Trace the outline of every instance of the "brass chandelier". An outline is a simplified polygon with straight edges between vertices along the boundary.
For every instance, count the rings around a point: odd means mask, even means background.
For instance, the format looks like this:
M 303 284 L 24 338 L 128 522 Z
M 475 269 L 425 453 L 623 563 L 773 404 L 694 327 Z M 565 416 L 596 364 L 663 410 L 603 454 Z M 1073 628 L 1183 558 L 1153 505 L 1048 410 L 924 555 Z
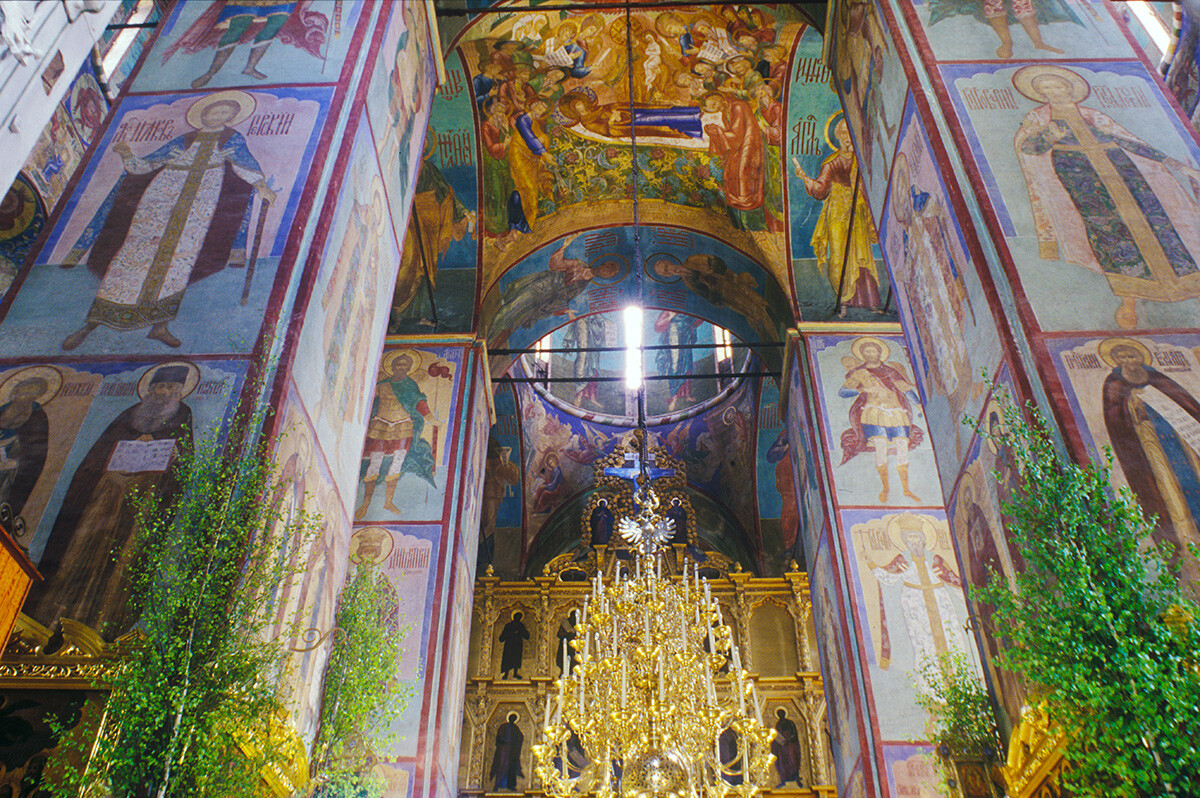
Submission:
M 589 597 L 584 600 L 576 642 L 577 665 L 559 680 L 545 707 L 543 741 L 533 747 L 537 772 L 548 795 L 563 797 L 593 794 L 605 798 L 683 798 L 758 794 L 771 777 L 773 729 L 764 726 L 756 685 L 742 666 L 740 654 L 706 580 L 685 560 L 681 578 L 661 578 L 663 544 L 671 537 L 673 523 L 654 512 L 659 502 L 647 486 L 634 494 L 639 515 L 619 521 L 620 532 L 634 549 L 634 564 L 606 584 L 598 572 Z

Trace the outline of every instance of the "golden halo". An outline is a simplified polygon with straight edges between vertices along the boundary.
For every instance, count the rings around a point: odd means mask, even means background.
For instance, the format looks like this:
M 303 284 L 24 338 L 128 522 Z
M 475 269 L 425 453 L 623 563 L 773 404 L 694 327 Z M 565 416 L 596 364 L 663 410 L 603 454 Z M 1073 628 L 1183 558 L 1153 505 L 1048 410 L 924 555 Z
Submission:
M 876 337 L 870 336 L 863 336 L 855 340 L 851 346 L 851 352 L 854 357 L 861 362 L 865 362 L 865 358 L 862 354 L 862 348 L 869 343 L 873 343 L 880 347 L 881 353 L 880 362 L 886 362 L 890 355 L 890 347 L 886 342 Z
M 392 370 L 392 364 L 394 360 L 402 354 L 408 355 L 411 359 L 413 365 L 409 372 L 410 375 L 415 373 L 422 367 L 422 360 L 421 353 L 416 350 L 408 349 L 399 349 L 385 354 L 382 360 L 381 367 L 381 374 L 390 377 Z
M 43 405 L 54 399 L 63 384 L 63 378 L 61 373 L 57 368 L 50 366 L 33 366 L 18 370 L 3 381 L 0 387 L 0 408 L 10 401 L 12 393 L 18 384 L 28 379 L 41 378 L 45 380 L 47 384 L 46 390 L 33 400 Z
M 901 528 L 902 522 L 914 518 L 919 520 L 926 550 L 932 550 L 937 547 L 938 541 L 937 531 L 932 520 L 927 516 L 916 513 L 900 513 L 893 516 L 887 524 L 887 535 L 891 543 L 902 552 L 908 549 L 903 540 L 903 532 L 908 531 Z
M 185 360 L 171 361 L 149 368 L 138 381 L 137 390 L 139 398 L 145 398 L 154 374 L 160 369 L 173 366 L 185 366 L 188 370 L 188 374 L 185 380 L 181 398 L 187 397 L 194 391 L 200 380 L 200 373 L 197 365 Z
M 1153 361 L 1150 350 L 1142 343 L 1134 339 L 1122 337 L 1107 338 L 1099 344 L 1098 351 L 1100 358 L 1111 367 L 1116 368 L 1118 365 L 1112 357 L 1112 350 L 1120 346 L 1133 347 L 1141 353 L 1144 365 L 1151 365 Z
M 831 125 L 836 118 L 840 116 L 844 116 L 844 112 L 842 110 L 838 110 L 831 115 L 826 121 L 824 129 L 824 137 L 826 142 L 830 149 L 835 151 L 839 150 L 839 146 L 835 145 L 832 141 L 830 135 L 830 131 Z
M 0 229 L 0 241 L 8 240 L 25 232 L 29 227 L 38 212 L 40 201 L 36 192 L 23 173 L 21 173 L 6 193 L 14 196 L 14 201 L 22 202 L 22 210 L 7 229 Z M 7 200 L 7 195 L 2 198 Z
M 225 126 L 232 127 L 248 118 L 255 111 L 256 101 L 249 93 L 238 90 L 226 90 L 213 93 L 199 99 L 190 106 L 186 115 L 186 120 L 190 126 L 197 130 L 203 127 L 201 119 L 204 110 L 217 103 L 231 102 L 239 106 L 239 111 Z
M 355 531 L 350 540 L 350 552 L 349 559 L 356 564 L 361 564 L 368 559 L 360 553 L 364 544 L 366 544 L 372 565 L 378 565 L 386 560 L 390 555 L 395 545 L 394 539 L 390 531 L 380 527 L 365 527 Z M 378 549 L 377 553 L 371 550 Z
M 1019 69 L 1012 77 L 1013 86 L 1026 98 L 1039 103 L 1047 103 L 1046 98 L 1034 87 L 1033 83 L 1036 78 L 1047 75 L 1053 75 L 1061 78 L 1070 83 L 1073 89 L 1071 99 L 1077 103 L 1085 99 L 1090 93 L 1090 86 L 1082 76 L 1067 68 L 1050 64 L 1034 64 Z

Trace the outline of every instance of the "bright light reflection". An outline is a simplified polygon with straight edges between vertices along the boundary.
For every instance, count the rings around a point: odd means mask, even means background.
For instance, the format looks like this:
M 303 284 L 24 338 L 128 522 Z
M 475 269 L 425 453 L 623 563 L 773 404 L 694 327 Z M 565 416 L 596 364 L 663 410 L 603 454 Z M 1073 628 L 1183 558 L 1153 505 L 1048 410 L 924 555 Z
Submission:
M 1170 34 L 1166 26 L 1154 11 L 1146 0 L 1130 0 L 1127 5 L 1138 20 L 1160 52 L 1165 53 L 1169 44 Z
M 639 306 L 627 306 L 624 311 L 626 351 L 625 383 L 628 390 L 638 390 L 642 384 L 642 345 L 643 311 Z

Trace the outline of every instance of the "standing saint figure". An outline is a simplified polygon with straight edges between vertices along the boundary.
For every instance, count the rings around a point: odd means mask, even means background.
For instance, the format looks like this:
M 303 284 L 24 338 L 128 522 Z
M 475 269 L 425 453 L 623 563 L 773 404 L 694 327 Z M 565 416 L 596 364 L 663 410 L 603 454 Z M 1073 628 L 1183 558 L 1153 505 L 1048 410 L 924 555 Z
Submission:
M 256 101 L 246 92 L 231 90 L 208 95 L 193 103 L 185 117 L 193 129 L 145 156 L 136 156 L 127 142 L 119 141 L 111 148 L 123 158 L 124 173 L 66 257 L 62 267 L 71 269 L 87 256 L 87 267 L 102 280 L 83 327 L 64 338 L 62 349 L 73 350 L 100 324 L 123 332 L 150 326 L 149 337 L 174 348 L 182 344 L 167 326 L 176 317 L 188 286 L 229 266 L 243 266 L 254 192 L 269 204 L 276 196 L 242 135 L 232 127 L 250 117 Z
M 8 378 L 0 388 L 0 504 L 8 503 L 14 516 L 20 515 L 44 469 L 49 441 L 49 422 L 43 406 L 56 395 L 62 384 L 62 378 L 58 370 L 48 366 L 34 366 L 20 370 Z
M 1200 520 L 1200 402 L 1182 386 L 1150 365 L 1154 361 L 1144 343 L 1128 338 L 1109 338 L 1099 344 L 1099 356 L 1113 369 L 1102 385 L 1102 405 L 1105 424 L 1113 450 L 1131 489 L 1147 513 L 1158 517 L 1153 537 L 1155 543 L 1173 546 L 1175 561 L 1190 543 L 1200 544 L 1197 525 Z M 1183 557 L 1184 575 L 1194 582 L 1197 576 L 1193 558 Z
M 929 377 L 932 393 L 946 395 L 953 417 L 959 418 L 966 412 L 968 400 L 980 395 L 985 386 L 973 379 L 966 338 L 968 319 L 974 324 L 974 313 L 965 284 L 965 263 L 960 259 L 962 252 L 954 226 L 942 204 L 927 191 L 920 190 L 911 176 L 907 152 L 896 154 L 894 171 L 891 210 L 901 235 L 901 250 L 897 270 L 916 333 L 917 353 L 921 370 Z M 959 430 L 955 424 L 956 446 L 961 449 Z
M 512 619 L 503 628 L 498 638 L 502 646 L 500 669 L 502 678 L 522 678 L 519 672 L 523 659 L 524 641 L 530 639 L 530 633 L 522 621 L 523 613 L 518 611 L 513 613 Z
M 494 756 L 489 775 L 495 779 L 494 790 L 517 790 L 517 778 L 524 776 L 521 760 L 524 737 L 516 722 L 519 716 L 516 712 L 510 712 L 507 716 L 506 722 L 500 725 L 497 730 Z
M 1092 90 L 1085 78 L 1065 67 L 1037 63 L 1016 71 L 1011 82 L 1023 96 L 1041 104 L 1026 115 L 1013 141 L 1026 181 L 1042 260 L 1065 260 L 1105 275 L 1114 294 L 1122 299 L 1114 318 L 1122 329 L 1137 325 L 1136 299 L 1166 302 L 1200 298 L 1200 171 L 1143 142 L 1108 116 L 1080 104 Z
M 1019 23 L 1035 49 L 1062 55 L 1063 50 L 1046 43 L 1042 38 L 1039 23 L 1068 22 L 1083 25 L 1067 3 L 1062 0 L 972 0 L 932 0 L 929 4 L 931 26 L 951 16 L 970 14 L 987 23 L 997 35 L 1000 44 L 995 51 L 997 57 L 1007 59 L 1013 55 L 1013 41 L 1010 27 L 1014 21 Z
M 206 9 L 178 40 L 163 52 L 164 65 L 180 48 L 191 55 L 209 48 L 216 48 L 209 69 L 191 82 L 193 88 L 202 88 L 220 71 L 239 44 L 250 43 L 246 65 L 242 74 L 264 81 L 269 77 L 256 68 L 272 42 L 276 40 L 299 49 L 318 59 L 323 58 L 322 47 L 325 43 L 330 20 L 325 15 L 311 10 L 312 0 L 300 0 L 296 2 L 281 2 L 277 0 L 217 0 Z M 342 0 L 333 0 L 334 19 L 340 22 Z
M 909 450 L 920 445 L 924 435 L 923 429 L 913 423 L 911 401 L 919 406 L 919 399 L 913 384 L 899 367 L 886 361 L 890 352 L 887 343 L 875 337 L 866 336 L 856 339 L 851 346 L 853 357 L 843 358 L 843 364 L 848 370 L 838 396 L 855 399 L 849 411 L 850 428 L 841 434 L 842 465 L 858 454 L 870 450 L 874 452 L 875 465 L 882 485 L 879 501 L 886 504 L 889 496 L 888 453 L 895 453 L 896 469 L 904 496 L 912 502 L 921 501 L 909 488 L 908 463 Z
M 915 669 L 913 677 L 920 689 L 929 689 L 920 667 L 927 662 L 937 662 L 939 657 L 953 652 L 964 653 L 968 651 L 962 634 L 963 622 L 950 596 L 950 589 L 963 589 L 961 578 L 943 556 L 931 550 L 931 535 L 936 535 L 931 524 L 920 516 L 905 514 L 893 518 L 888 524 L 887 536 L 889 543 L 901 550 L 889 563 L 878 564 L 868 555 L 860 555 L 881 586 L 898 587 L 904 625 L 913 649 Z M 880 639 L 877 643 L 878 663 L 881 668 L 887 668 L 891 659 L 891 648 L 881 590 L 879 596 Z
M 355 515 L 358 520 L 366 515 L 378 482 L 382 477 L 387 487 L 384 508 L 394 513 L 402 512 L 394 503 L 396 488 L 403 474 L 412 473 L 436 488 L 435 473 L 436 464 L 432 446 L 423 436 L 426 420 L 432 420 L 437 424 L 444 424 L 444 419 L 438 418 L 428 403 L 427 397 L 411 374 L 415 365 L 413 355 L 404 350 L 385 358 L 381 372 L 388 375 L 377 382 L 363 450 L 363 473 L 364 497 Z
M 37 566 L 45 580 L 34 585 L 23 611 L 46 626 L 65 616 L 101 631 L 105 626 L 115 636 L 128 630 L 130 621 L 126 606 L 127 570 L 137 557 L 134 535 L 137 494 L 152 491 L 168 499 L 178 487 L 170 469 L 177 456 L 192 451 L 192 410 L 183 400 L 199 383 L 199 370 L 190 363 L 171 362 L 149 370 L 137 384 L 140 401 L 117 416 L 101 434 L 76 468 Z
M 771 743 L 771 750 L 775 757 L 776 770 L 780 779 L 778 787 L 782 788 L 790 781 L 795 781 L 798 787 L 802 787 L 800 772 L 801 764 L 801 749 L 798 730 L 795 722 L 788 718 L 786 709 L 781 707 L 776 710 L 777 720 L 775 727 L 776 737 Z
M 713 91 L 703 96 L 699 102 L 703 120 L 712 115 L 719 115 L 720 123 L 705 124 L 703 128 L 711 154 L 723 159 L 723 189 L 728 211 L 736 226 L 745 230 L 761 230 L 765 228 L 764 206 L 766 173 L 763 133 L 749 103 L 736 97 Z
M 837 297 L 839 315 L 844 315 L 847 307 L 879 309 L 882 305 L 879 293 L 877 271 L 872 246 L 877 239 L 871 215 L 860 187 L 859 170 L 845 116 L 838 120 L 833 131 L 838 143 L 833 154 L 822 162 L 819 174 L 814 178 L 806 174 L 794 157 L 793 166 L 796 176 L 803 180 L 806 192 L 814 199 L 823 203 L 811 241 L 819 269 L 825 272 Z

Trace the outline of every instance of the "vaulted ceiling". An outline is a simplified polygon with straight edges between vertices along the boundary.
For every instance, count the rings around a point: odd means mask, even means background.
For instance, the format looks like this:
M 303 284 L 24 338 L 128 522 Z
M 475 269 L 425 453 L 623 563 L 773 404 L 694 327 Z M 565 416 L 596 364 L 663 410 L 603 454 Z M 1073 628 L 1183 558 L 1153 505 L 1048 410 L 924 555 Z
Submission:
M 488 340 L 499 415 L 489 455 L 489 502 L 485 499 L 485 558 L 510 575 L 533 570 L 580 542 L 580 515 L 592 482 L 592 464 L 632 431 L 631 399 L 620 384 L 620 354 L 602 351 L 625 343 L 616 312 L 630 303 L 646 308 L 644 341 L 663 348 L 646 353 L 648 410 L 654 439 L 684 460 L 706 543 L 756 570 L 774 571 L 795 554 L 795 512 L 780 495 L 788 454 L 778 407 L 778 379 L 785 331 L 799 320 L 892 319 L 890 294 L 865 205 L 856 201 L 847 136 L 837 128 L 841 109 L 821 61 L 822 37 L 812 20 L 825 4 L 488 3 L 438 3 L 447 79 L 436 96 L 390 325 L 393 333 L 475 330 Z M 716 340 L 728 330 L 738 354 L 723 364 Z M 539 346 L 550 351 L 540 358 L 520 355 Z M 521 380 L 547 376 L 565 381 L 537 384 Z

